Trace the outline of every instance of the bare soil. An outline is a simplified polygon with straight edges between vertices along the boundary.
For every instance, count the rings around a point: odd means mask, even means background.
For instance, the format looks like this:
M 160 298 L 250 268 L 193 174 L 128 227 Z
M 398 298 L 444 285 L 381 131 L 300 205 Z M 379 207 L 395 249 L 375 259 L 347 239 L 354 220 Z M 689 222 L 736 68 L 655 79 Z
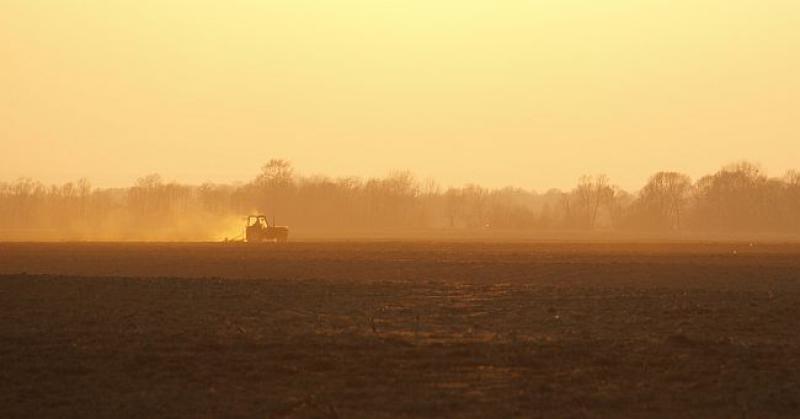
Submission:
M 271 245 L 195 244 L 0 243 L 0 418 L 130 417 L 363 418 L 406 417 L 800 417 L 800 245 L 787 244 L 633 244 L 370 242 Z

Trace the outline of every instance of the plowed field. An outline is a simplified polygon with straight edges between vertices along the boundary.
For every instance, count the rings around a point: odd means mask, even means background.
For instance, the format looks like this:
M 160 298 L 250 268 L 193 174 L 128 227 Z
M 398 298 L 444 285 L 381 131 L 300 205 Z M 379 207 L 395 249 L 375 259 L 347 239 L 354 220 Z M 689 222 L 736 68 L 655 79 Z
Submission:
M 0 418 L 284 417 L 363 418 L 404 417 L 798 417 L 800 409 L 800 246 L 771 244 L 550 244 L 364 242 L 356 243 L 291 243 L 283 245 L 197 244 L 0 244 Z

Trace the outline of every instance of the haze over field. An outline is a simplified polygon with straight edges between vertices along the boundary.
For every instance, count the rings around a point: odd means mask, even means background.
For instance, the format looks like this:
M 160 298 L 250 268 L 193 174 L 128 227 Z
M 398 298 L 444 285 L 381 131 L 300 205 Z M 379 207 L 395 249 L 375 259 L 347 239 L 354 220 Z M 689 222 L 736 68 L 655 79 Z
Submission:
M 398 168 L 436 179 L 445 187 L 476 183 L 490 187 L 511 185 L 544 191 L 553 186 L 569 191 L 583 173 L 605 173 L 620 187 L 635 192 L 658 170 L 674 170 L 698 179 L 727 162 L 750 159 L 760 163 L 774 176 L 781 176 L 800 161 L 797 132 L 800 109 L 800 3 L 793 0 L 747 0 L 639 1 L 627 0 L 397 1 L 317 0 L 265 1 L 51 1 L 3 0 L 0 11 L 0 181 L 28 177 L 57 184 L 84 177 L 103 187 L 130 186 L 145 173 L 160 172 L 164 178 L 186 184 L 247 182 L 268 158 L 279 155 L 296 163 L 300 174 L 376 177 Z

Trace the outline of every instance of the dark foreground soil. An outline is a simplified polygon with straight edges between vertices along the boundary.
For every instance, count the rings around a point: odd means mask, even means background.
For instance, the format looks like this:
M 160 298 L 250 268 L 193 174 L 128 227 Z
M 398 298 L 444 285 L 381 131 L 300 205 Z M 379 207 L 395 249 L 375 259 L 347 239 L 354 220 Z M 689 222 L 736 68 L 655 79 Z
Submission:
M 293 243 L 286 245 L 247 246 L 216 244 L 0 244 L 0 418 L 66 417 L 189 417 L 318 417 L 323 418 L 450 417 L 799 417 L 800 409 L 800 246 L 735 244 L 615 245 L 579 244 Z

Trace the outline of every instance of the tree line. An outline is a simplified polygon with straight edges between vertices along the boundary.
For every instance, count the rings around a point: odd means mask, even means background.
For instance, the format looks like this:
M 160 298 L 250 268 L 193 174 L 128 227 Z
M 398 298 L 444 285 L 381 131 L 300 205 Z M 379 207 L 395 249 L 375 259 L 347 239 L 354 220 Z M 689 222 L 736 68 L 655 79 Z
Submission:
M 736 233 L 755 234 L 800 234 L 800 171 L 791 171 L 780 177 L 769 177 L 756 165 L 745 162 L 728 165 L 716 172 L 696 180 L 678 172 L 660 172 L 651 176 L 641 190 L 631 193 L 616 187 L 606 175 L 589 175 L 581 177 L 573 189 L 566 191 L 553 189 L 543 193 L 512 187 L 490 189 L 474 184 L 445 188 L 431 180 L 420 180 L 408 171 L 395 171 L 384 177 L 364 179 L 353 177 L 299 176 L 287 160 L 273 159 L 249 182 L 237 185 L 207 183 L 197 186 L 164 181 L 159 175 L 144 176 L 129 188 L 95 188 L 86 180 L 56 185 L 46 185 L 28 178 L 0 183 L 0 239 L 45 240 L 51 239 L 104 240 L 208 240 L 232 237 L 240 230 L 242 217 L 252 213 L 264 213 L 300 233 L 346 235 L 353 232 L 447 230 L 584 231 Z

